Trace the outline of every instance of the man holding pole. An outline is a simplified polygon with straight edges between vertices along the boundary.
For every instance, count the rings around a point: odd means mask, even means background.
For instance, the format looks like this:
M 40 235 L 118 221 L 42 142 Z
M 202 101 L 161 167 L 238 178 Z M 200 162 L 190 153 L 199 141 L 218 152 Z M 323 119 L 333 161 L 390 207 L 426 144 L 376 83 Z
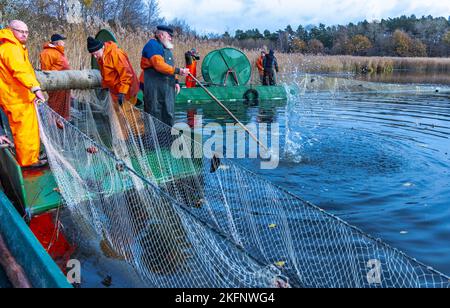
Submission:
M 190 70 L 186 68 L 176 68 L 174 65 L 174 59 L 172 51 L 173 47 L 172 38 L 174 31 L 170 27 L 164 26 L 158 26 L 155 34 L 155 38 L 151 39 L 145 46 L 142 52 L 141 67 L 144 71 L 144 110 L 164 123 L 173 127 L 174 121 L 175 97 L 181 90 L 175 75 L 187 76 Z

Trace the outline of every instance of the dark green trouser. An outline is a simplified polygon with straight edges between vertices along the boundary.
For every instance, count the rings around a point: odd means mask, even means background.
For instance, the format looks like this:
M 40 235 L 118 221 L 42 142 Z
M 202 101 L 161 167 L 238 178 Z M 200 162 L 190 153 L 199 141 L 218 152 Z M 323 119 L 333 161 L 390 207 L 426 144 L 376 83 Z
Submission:
M 144 111 L 148 113 L 169 126 L 173 126 L 174 122 L 175 98 L 175 85 L 176 81 L 174 76 L 163 75 L 151 69 L 147 69 L 144 73 Z

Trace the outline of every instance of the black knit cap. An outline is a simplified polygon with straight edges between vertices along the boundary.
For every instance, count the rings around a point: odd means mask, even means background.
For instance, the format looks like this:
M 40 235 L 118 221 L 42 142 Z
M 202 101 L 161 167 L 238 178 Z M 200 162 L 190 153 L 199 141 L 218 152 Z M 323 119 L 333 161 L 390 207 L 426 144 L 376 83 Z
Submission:
M 100 41 L 93 38 L 94 37 L 89 36 L 87 40 L 87 48 L 90 54 L 91 53 L 95 52 L 99 50 L 104 46 L 103 42 Z
M 164 31 L 168 33 L 168 34 L 172 36 L 174 35 L 174 31 L 171 27 L 163 25 L 159 25 L 158 27 L 157 25 L 157 30 Z
M 51 42 L 56 42 L 62 40 L 66 40 L 66 37 L 62 36 L 64 35 L 57 34 L 53 34 L 51 37 Z

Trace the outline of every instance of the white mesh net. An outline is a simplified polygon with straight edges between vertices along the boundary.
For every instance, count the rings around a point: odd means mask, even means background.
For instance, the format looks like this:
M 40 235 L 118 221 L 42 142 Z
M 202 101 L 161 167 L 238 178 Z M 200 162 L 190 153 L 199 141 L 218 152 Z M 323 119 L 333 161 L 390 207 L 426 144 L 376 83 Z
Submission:
M 172 136 L 171 128 L 133 106 L 113 107 L 109 99 L 100 102 L 92 92 L 77 92 L 78 99 L 73 112 L 73 125 L 61 118 L 45 105 L 38 106 L 42 139 L 47 151 L 51 167 L 66 205 L 75 220 L 86 234 L 107 244 L 117 256 L 132 265 L 147 286 L 154 287 L 449 287 L 449 278 L 352 226 L 259 177 L 227 159 L 185 158 L 176 159 L 171 155 L 170 146 L 180 136 Z M 184 136 L 183 143 L 191 152 L 191 157 L 203 157 L 201 153 L 194 153 L 202 147 L 186 146 L 195 142 Z

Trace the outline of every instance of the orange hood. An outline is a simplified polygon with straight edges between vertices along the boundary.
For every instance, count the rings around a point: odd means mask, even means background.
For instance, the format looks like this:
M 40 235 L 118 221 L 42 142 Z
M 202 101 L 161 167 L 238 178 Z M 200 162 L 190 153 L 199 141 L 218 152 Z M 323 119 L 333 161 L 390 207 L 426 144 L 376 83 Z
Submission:
M 23 46 L 24 45 L 20 43 L 14 35 L 12 31 L 9 29 L 8 28 L 0 30 L 0 44 L 2 44 L 6 42 L 10 42 L 10 43 Z
M 137 94 L 139 90 L 139 82 L 127 55 L 124 51 L 119 48 L 115 42 L 106 42 L 104 45 L 104 53 L 99 63 L 100 68 L 103 80 L 101 85 L 105 88 L 109 88 L 113 97 L 120 93 L 126 94 L 126 99 L 129 99 Z
M 105 57 L 114 51 L 115 51 L 119 48 L 117 44 L 111 41 L 104 43 L 104 57 Z
M 48 43 L 44 44 L 43 49 L 49 49 L 56 50 L 62 54 L 63 56 L 65 52 L 65 48 L 62 46 L 56 46 L 52 44 L 50 43 L 52 42 L 46 42 Z
M 34 100 L 35 96 L 32 92 L 32 90 L 40 86 L 36 78 L 34 70 L 30 62 L 29 63 L 28 51 L 25 46 L 18 41 L 10 29 L 4 29 L 0 31 L 0 76 L 3 76 L 0 79 L 0 106 L 3 106 L 17 104 L 25 104 L 30 103 Z

